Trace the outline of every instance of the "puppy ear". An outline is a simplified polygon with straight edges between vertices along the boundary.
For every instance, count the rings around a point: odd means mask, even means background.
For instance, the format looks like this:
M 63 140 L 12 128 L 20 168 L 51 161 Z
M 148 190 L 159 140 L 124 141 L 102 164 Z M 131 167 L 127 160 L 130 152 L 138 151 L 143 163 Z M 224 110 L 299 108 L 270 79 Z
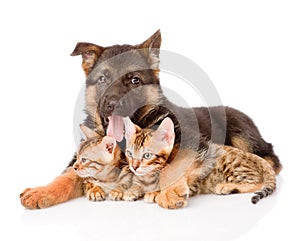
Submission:
M 81 123 L 80 128 L 86 139 L 93 138 L 93 137 L 97 137 L 100 135 L 86 126 L 82 124 Z
M 141 48 L 147 48 L 151 49 L 154 48 L 159 49 L 161 45 L 161 41 L 162 41 L 160 29 L 158 29 L 153 35 L 141 44 L 140 45 Z
M 157 140 L 160 141 L 165 142 L 169 145 L 173 145 L 175 139 L 174 126 L 173 121 L 168 117 L 167 116 L 161 123 L 157 130 L 156 130 L 154 134 Z
M 130 139 L 140 128 L 133 123 L 130 119 L 129 117 L 127 117 L 123 118 L 123 119 L 125 130 L 125 138 L 127 141 L 130 140 Z
M 110 154 L 112 154 L 116 146 L 116 140 L 113 138 L 108 136 L 104 136 L 102 140 L 100 146 L 101 149 Z
M 74 50 L 71 54 L 71 56 L 83 55 L 82 56 L 82 67 L 85 73 L 86 77 L 87 77 L 93 68 L 98 59 L 102 53 L 104 49 L 103 47 L 94 44 L 82 42 L 78 42 Z
M 159 56 L 161 43 L 162 41 L 160 29 L 159 29 L 149 38 L 141 44 L 136 46 L 138 49 L 142 49 L 143 53 L 147 56 L 149 64 L 151 64 L 151 68 L 155 70 L 158 69 L 159 69 Z

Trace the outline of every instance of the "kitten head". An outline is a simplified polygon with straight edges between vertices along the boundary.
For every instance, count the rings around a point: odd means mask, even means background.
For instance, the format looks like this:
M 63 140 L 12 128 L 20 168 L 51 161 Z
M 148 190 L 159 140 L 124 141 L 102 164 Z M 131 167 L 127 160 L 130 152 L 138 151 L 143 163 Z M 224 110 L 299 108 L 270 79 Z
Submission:
M 173 148 L 175 136 L 174 129 L 174 124 L 170 118 L 165 118 L 160 125 L 157 130 L 147 129 L 142 129 L 138 126 L 132 123 L 128 116 L 124 119 L 126 146 L 126 150 L 125 154 L 131 171 L 136 175 L 141 176 L 148 174 L 156 173 L 162 169 L 165 166 Z
M 93 177 L 97 179 L 100 179 L 106 176 L 108 172 L 112 170 L 115 166 L 115 158 L 117 150 L 116 141 L 114 138 L 106 136 L 103 137 L 98 134 L 84 125 L 79 125 L 82 131 L 86 138 L 86 140 L 82 142 L 77 153 L 77 160 L 74 164 L 73 167 L 79 176 L 84 177 Z

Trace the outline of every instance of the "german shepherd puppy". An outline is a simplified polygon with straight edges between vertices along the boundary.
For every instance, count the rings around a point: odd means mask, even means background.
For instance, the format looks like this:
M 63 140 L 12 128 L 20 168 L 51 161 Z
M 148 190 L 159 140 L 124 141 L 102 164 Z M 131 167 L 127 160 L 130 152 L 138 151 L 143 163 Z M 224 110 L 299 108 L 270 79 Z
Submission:
M 108 47 L 103 47 L 90 43 L 78 43 L 71 55 L 82 55 L 82 67 L 86 76 L 86 106 L 85 110 L 87 114 L 84 124 L 102 135 L 106 133 L 120 142 L 123 138 L 123 127 L 122 116 L 130 116 L 131 120 L 142 128 L 152 128 L 159 125 L 165 117 L 169 117 L 174 121 L 176 137 L 175 143 L 185 147 L 193 146 L 200 151 L 206 149 L 208 140 L 215 143 L 233 146 L 247 152 L 253 153 L 267 160 L 278 174 L 282 167 L 278 158 L 274 153 L 272 145 L 264 140 L 252 120 L 245 114 L 232 108 L 220 106 L 216 107 L 183 108 L 172 104 L 164 95 L 159 80 L 159 57 L 161 42 L 161 35 L 159 30 L 141 44 L 135 45 L 115 45 Z M 48 185 L 31 189 L 27 189 L 20 195 L 22 204 L 28 209 L 43 208 L 83 195 L 82 182 L 71 167 L 76 160 L 74 156 L 65 172 Z

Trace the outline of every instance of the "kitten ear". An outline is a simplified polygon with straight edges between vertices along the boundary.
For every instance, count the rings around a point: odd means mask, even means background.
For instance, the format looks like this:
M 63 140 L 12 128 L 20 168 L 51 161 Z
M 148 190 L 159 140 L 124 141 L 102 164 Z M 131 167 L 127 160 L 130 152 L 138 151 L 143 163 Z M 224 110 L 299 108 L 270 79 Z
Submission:
M 103 47 L 94 44 L 82 42 L 78 42 L 74 50 L 71 54 L 71 56 L 83 55 L 82 56 L 82 67 L 85 73 L 86 77 L 87 77 L 93 68 L 98 59 L 102 53 L 104 49 Z
M 159 28 L 153 35 L 141 44 L 137 46 L 138 49 L 142 49 L 143 53 L 147 56 L 149 64 L 151 64 L 151 68 L 155 70 L 155 69 L 159 69 L 159 57 L 161 42 L 162 40 L 160 30 Z
M 86 139 L 93 138 L 93 137 L 97 137 L 100 135 L 86 126 L 82 124 L 80 124 L 80 128 Z
M 108 136 L 104 136 L 102 140 L 100 146 L 101 149 L 109 153 L 110 154 L 112 154 L 116 146 L 116 140 L 113 138 Z
M 156 139 L 160 141 L 164 141 L 167 142 L 168 145 L 173 145 L 175 137 L 174 128 L 174 124 L 170 117 L 166 117 L 161 123 L 157 130 L 156 129 L 154 136 L 155 134 Z
M 136 133 L 140 128 L 133 123 L 130 119 L 129 117 L 124 117 L 123 120 L 124 125 L 125 129 L 125 139 L 128 140 L 135 134 L 136 134 Z

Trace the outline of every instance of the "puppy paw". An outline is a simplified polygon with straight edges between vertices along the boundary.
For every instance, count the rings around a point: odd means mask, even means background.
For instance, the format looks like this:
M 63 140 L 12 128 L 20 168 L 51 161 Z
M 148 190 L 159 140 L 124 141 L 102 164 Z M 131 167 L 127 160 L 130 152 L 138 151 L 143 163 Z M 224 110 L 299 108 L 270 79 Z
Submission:
M 169 209 L 178 209 L 183 207 L 187 205 L 187 201 L 189 194 L 189 189 L 187 183 L 182 180 L 177 183 L 162 191 L 161 192 L 155 199 L 159 206 Z
M 178 209 L 183 207 L 187 205 L 187 200 L 188 196 L 187 194 L 181 195 L 178 194 L 174 191 L 170 191 L 162 193 L 156 197 L 156 201 L 158 204 L 160 206 L 167 209 Z
M 35 209 L 46 208 L 52 205 L 53 205 L 54 201 L 50 193 L 48 193 L 47 188 L 43 187 L 38 187 L 36 188 L 28 188 L 23 191 L 20 195 L 20 199 L 21 203 L 25 208 L 30 209 Z

